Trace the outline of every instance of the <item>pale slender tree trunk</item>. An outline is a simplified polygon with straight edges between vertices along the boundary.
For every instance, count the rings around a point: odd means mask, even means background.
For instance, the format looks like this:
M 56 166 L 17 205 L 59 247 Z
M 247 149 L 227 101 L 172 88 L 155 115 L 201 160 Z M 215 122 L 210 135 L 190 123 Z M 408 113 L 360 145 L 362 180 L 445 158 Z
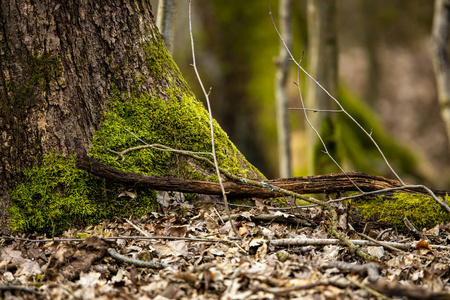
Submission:
M 173 55 L 173 51 L 175 31 L 176 6 L 176 0 L 160 0 L 158 5 L 157 18 L 157 25 L 163 37 L 165 44 L 171 55 Z
M 436 77 L 438 96 L 442 120 L 444 121 L 449 143 L 450 146 L 450 72 L 449 57 L 447 48 L 449 39 L 450 19 L 450 0 L 435 0 L 435 7 L 432 30 L 432 56 Z
M 336 0 L 308 0 L 307 5 L 308 39 L 308 46 L 306 56 L 308 63 L 308 72 L 316 79 L 333 95 L 337 95 L 337 23 Z M 312 108 L 322 110 L 336 109 L 336 104 L 312 81 L 308 79 L 307 94 L 305 101 L 307 108 Z M 314 131 L 307 129 L 308 145 L 307 164 L 308 174 L 314 174 L 317 172 L 315 164 L 318 139 Z M 323 112 L 309 114 L 310 121 L 317 130 L 321 131 L 321 127 L 325 120 L 334 118 L 334 114 Z M 321 136 L 326 140 L 327 136 Z
M 277 68 L 275 80 L 275 96 L 276 100 L 277 122 L 278 146 L 279 173 L 280 177 L 290 177 L 292 173 L 291 168 L 290 128 L 287 104 L 288 100 L 286 91 L 287 87 L 287 81 L 289 74 L 289 57 L 284 45 L 280 40 L 279 54 L 277 61 Z M 291 6 L 291 0 L 280 0 L 279 5 L 279 16 L 280 32 L 288 48 L 291 49 L 292 41 Z

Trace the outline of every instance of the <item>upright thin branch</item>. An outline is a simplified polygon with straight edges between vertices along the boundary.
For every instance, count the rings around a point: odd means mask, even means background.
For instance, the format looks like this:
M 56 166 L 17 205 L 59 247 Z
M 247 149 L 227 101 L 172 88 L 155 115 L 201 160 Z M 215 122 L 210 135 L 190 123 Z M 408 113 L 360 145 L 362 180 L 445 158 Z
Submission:
M 171 55 L 173 55 L 174 34 L 175 30 L 176 6 L 176 0 L 159 0 L 158 8 L 157 13 L 157 25 L 163 37 L 165 44 Z
M 289 73 L 289 57 L 284 45 L 280 42 L 279 54 L 276 62 L 277 64 L 277 68 L 275 80 L 275 96 L 276 100 L 277 122 L 279 170 L 280 177 L 290 177 L 292 172 L 291 167 L 290 130 L 288 112 L 287 107 L 287 97 L 286 93 L 287 81 Z M 292 1 L 290 0 L 280 0 L 279 5 L 280 30 L 285 39 L 287 46 L 291 48 L 292 42 L 291 7 Z
M 450 17 L 450 0 L 436 0 L 435 3 L 432 31 L 432 56 L 434 67 L 437 84 L 438 98 L 440 105 L 441 116 L 445 124 L 450 147 L 450 72 L 449 57 L 447 49 L 448 39 L 449 41 Z
M 230 221 L 231 226 L 233 230 L 237 237 L 241 237 L 239 233 L 235 227 L 232 221 L 226 194 L 223 184 L 216 155 L 215 146 L 214 131 L 212 113 L 209 97 L 209 94 L 207 93 L 197 69 L 195 55 L 194 43 L 192 27 L 192 2 L 193 1 L 189 0 L 189 29 L 190 33 L 193 63 L 192 65 L 200 85 L 205 97 L 209 114 L 210 122 L 210 127 L 212 150 L 212 154 L 216 171 L 221 189 L 226 211 Z

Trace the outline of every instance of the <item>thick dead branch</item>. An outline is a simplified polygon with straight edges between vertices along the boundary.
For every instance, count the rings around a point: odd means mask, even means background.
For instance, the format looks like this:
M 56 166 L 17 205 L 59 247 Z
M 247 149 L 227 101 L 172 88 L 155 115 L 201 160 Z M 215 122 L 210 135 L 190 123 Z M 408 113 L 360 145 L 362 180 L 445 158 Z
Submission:
M 176 178 L 172 177 L 149 176 L 125 172 L 103 164 L 93 159 L 88 157 L 86 153 L 78 153 L 77 158 L 77 167 L 97 176 L 104 178 L 110 181 L 133 187 L 150 188 L 159 190 L 174 191 L 215 195 L 222 195 L 219 183 L 197 180 Z M 401 183 L 396 180 L 388 179 L 383 177 L 357 172 L 350 172 L 346 174 L 334 174 L 267 180 L 265 183 L 301 194 L 317 194 L 321 193 L 328 194 L 338 193 L 356 190 L 355 185 L 348 179 L 351 178 L 364 192 L 373 191 L 382 189 L 400 187 Z M 247 185 L 243 183 L 229 181 L 223 183 L 228 196 L 237 198 L 256 197 L 264 198 L 281 196 L 280 193 L 259 187 Z M 403 189 L 402 192 L 417 193 L 427 194 L 425 191 L 413 189 Z M 433 190 L 437 196 L 444 196 L 450 192 L 441 190 Z

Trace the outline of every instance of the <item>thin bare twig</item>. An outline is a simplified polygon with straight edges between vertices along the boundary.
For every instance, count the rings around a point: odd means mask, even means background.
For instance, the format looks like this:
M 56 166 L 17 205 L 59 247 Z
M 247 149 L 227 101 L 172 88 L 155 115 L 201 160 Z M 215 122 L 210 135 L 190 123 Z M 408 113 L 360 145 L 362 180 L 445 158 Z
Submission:
M 300 70 L 312 80 L 336 103 L 346 116 L 350 119 L 368 136 L 371 141 L 375 146 L 384 160 L 386 164 L 390 170 L 399 181 L 404 185 L 405 184 L 398 174 L 397 174 L 388 161 L 378 144 L 372 136 L 355 120 L 353 116 L 352 116 L 346 111 L 338 100 L 333 96 L 314 78 L 297 62 L 287 45 L 274 22 L 272 13 L 269 1 L 269 13 L 273 26 L 277 33 L 291 59 L 297 66 Z
M 251 288 L 254 291 L 263 291 L 267 293 L 271 293 L 277 295 L 281 295 L 290 293 L 296 291 L 311 289 L 320 286 L 328 286 L 330 285 L 342 288 L 349 286 L 348 282 L 341 280 L 342 278 L 336 280 L 332 279 L 319 281 L 308 284 L 302 285 L 295 285 L 284 287 L 266 287 L 261 285 L 256 287 Z
M 117 240 L 121 239 L 126 240 L 185 240 L 191 242 L 201 242 L 212 243 L 219 242 L 232 244 L 238 247 L 239 245 L 233 241 L 229 240 L 213 238 L 185 237 L 159 236 L 153 236 L 149 237 L 141 236 L 117 236 L 113 237 L 102 237 L 101 240 Z M 333 245 L 346 244 L 338 239 L 316 239 L 301 238 L 297 239 L 279 239 L 271 240 L 268 242 L 276 246 L 283 246 L 296 245 L 300 246 L 307 245 Z M 43 243 L 52 242 L 81 242 L 86 239 L 67 238 L 61 239 L 31 239 L 9 236 L 0 236 L 0 239 L 30 242 L 45 242 Z M 415 248 L 417 242 L 408 243 L 392 242 L 383 242 L 384 244 L 393 246 L 403 250 L 409 250 Z M 376 246 L 377 243 L 365 240 L 349 240 L 354 244 L 362 246 Z M 429 246 L 433 248 L 433 249 L 450 250 L 450 246 L 438 245 L 433 244 Z
M 219 239 L 204 238 L 192 237 L 194 238 L 188 237 L 183 237 L 161 236 L 117 236 L 113 237 L 102 237 L 101 240 L 162 240 L 183 240 L 193 242 L 208 242 L 212 243 L 219 242 L 231 243 L 234 244 L 234 242 L 229 240 Z M 30 239 L 17 237 L 7 236 L 0 236 L 0 239 L 15 240 L 19 241 L 32 242 L 81 242 L 85 240 L 84 238 L 80 239 L 75 238 L 53 239 L 41 239 L 43 240 L 35 239 Z
M 287 238 L 285 239 L 278 239 L 270 240 L 269 243 L 275 246 L 297 246 L 314 245 L 318 246 L 323 245 L 340 245 L 345 244 L 341 240 L 337 239 L 321 239 L 299 238 L 295 238 L 291 239 Z M 390 242 L 383 242 L 384 245 L 388 245 L 393 246 L 402 250 L 407 250 L 414 249 L 417 243 L 417 242 L 408 243 Z M 365 240 L 350 240 L 350 242 L 356 245 L 361 246 L 377 246 L 378 244 L 371 241 Z M 430 245 L 433 249 L 449 250 L 450 246 L 438 245 Z
M 196 64 L 194 44 L 193 34 L 192 29 L 192 0 L 189 0 L 189 27 L 191 42 L 192 53 L 193 63 L 192 65 L 200 85 L 205 97 L 209 114 L 210 124 L 211 141 L 212 149 L 212 154 L 214 161 L 216 172 L 218 179 L 222 192 L 223 199 L 225 204 L 225 209 L 228 215 L 231 216 L 227 198 L 225 190 L 223 184 L 216 155 L 215 146 L 214 131 L 211 106 L 209 99 L 209 95 L 206 91 L 198 71 Z M 230 221 L 231 227 L 234 232 L 240 239 L 240 235 L 230 216 Z
M 397 248 L 388 244 L 385 243 L 387 242 L 378 241 L 365 234 L 361 233 L 359 233 L 357 234 L 364 238 L 370 241 L 388 249 L 398 252 L 405 252 L 404 250 Z
M 128 219 L 125 218 L 125 221 L 129 224 L 134 228 L 144 235 L 144 236 L 148 237 L 152 236 L 149 233 L 143 230 L 136 225 Z
M 365 285 L 361 283 L 355 278 L 351 276 L 347 275 L 349 276 L 346 276 L 347 280 L 348 280 L 353 284 L 358 287 L 365 290 L 375 296 L 381 299 L 389 300 L 393 298 L 388 297 L 373 289 L 368 287 Z
M 403 220 L 403 221 L 405 225 L 412 233 L 414 237 L 419 238 L 423 238 L 426 236 L 418 230 L 408 219 L 408 218 L 405 217 Z
M 340 165 L 333 157 L 329 151 L 325 143 L 320 134 L 309 119 L 306 110 L 304 110 L 305 120 L 306 118 L 307 122 L 311 128 L 315 133 L 324 147 L 324 152 L 332 161 L 339 169 L 342 173 L 346 175 L 348 179 L 349 179 L 359 192 L 363 193 L 363 192 L 359 187 L 348 175 Z M 302 94 L 299 82 L 301 81 L 299 79 L 300 69 L 298 69 L 297 76 L 297 82 L 298 82 L 297 86 L 301 103 L 301 105 L 304 109 L 305 105 L 305 104 L 303 100 Z M 300 65 L 300 61 L 299 64 L 297 65 Z
M 302 108 L 287 108 L 290 110 L 296 110 L 311 111 L 316 113 L 317 112 L 326 112 L 337 113 L 344 112 L 341 110 L 336 110 L 318 109 Z

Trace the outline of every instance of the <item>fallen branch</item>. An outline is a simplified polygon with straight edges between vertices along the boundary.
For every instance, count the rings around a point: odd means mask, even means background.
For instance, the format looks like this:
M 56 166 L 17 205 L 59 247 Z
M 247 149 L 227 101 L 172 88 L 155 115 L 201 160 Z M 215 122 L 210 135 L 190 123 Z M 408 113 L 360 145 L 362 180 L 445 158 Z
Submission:
M 169 177 L 162 177 L 148 176 L 124 172 L 102 164 L 88 157 L 84 151 L 77 154 L 77 167 L 88 171 L 93 174 L 115 182 L 126 183 L 130 186 L 139 187 L 143 182 L 147 182 L 147 187 L 164 190 L 210 194 L 217 194 L 217 184 L 213 185 L 209 182 L 194 180 L 186 180 Z M 365 259 L 369 259 L 369 255 L 353 244 L 347 236 L 337 230 L 337 214 L 335 208 L 328 203 L 300 193 L 277 186 L 266 181 L 261 181 L 243 178 L 220 168 L 214 163 L 205 158 L 190 154 L 188 155 L 205 162 L 219 169 L 220 173 L 234 181 L 229 183 L 230 185 L 237 184 L 237 191 L 244 187 L 248 189 L 257 188 L 271 192 L 278 193 L 278 195 L 290 196 L 295 199 L 299 199 L 322 206 L 330 212 L 330 234 L 355 251 L 360 256 Z M 202 188 L 210 188 L 215 186 L 216 193 L 208 192 L 202 189 L 199 190 L 199 185 L 203 185 Z M 220 180 L 219 189 L 223 196 L 224 186 Z M 169 189 L 170 183 L 174 184 L 175 180 L 178 184 L 176 188 L 172 185 Z M 399 188 L 405 189 L 405 185 L 402 182 Z M 352 189 L 357 187 L 352 180 Z M 349 179 L 347 172 L 344 176 Z M 450 212 L 450 207 L 444 203 L 447 206 Z M 179 185 L 183 181 L 183 186 Z M 231 191 L 227 187 L 226 191 Z M 427 187 L 427 192 L 431 192 Z M 437 201 L 442 202 L 438 199 Z
M 340 245 L 344 244 L 338 239 L 319 239 L 301 238 L 293 239 L 280 239 L 270 240 L 269 243 L 275 246 L 294 246 L 317 245 Z M 387 245 L 392 246 L 405 251 L 412 249 L 415 249 L 417 242 L 408 243 L 388 242 L 383 242 L 383 245 Z M 371 241 L 365 240 L 349 240 L 354 244 L 360 246 L 379 246 L 379 244 Z M 430 245 L 433 249 L 440 250 L 450 250 L 450 246 L 438 245 Z
M 77 155 L 77 167 L 92 174 L 123 185 L 136 187 L 149 188 L 159 190 L 206 194 L 213 195 L 222 195 L 219 183 L 197 180 L 176 178 L 172 177 L 150 176 L 125 172 L 103 164 L 93 159 L 88 157 L 86 153 L 80 152 Z M 345 174 L 332 174 L 302 177 L 298 177 L 270 180 L 263 181 L 268 185 L 277 187 L 301 194 L 317 194 L 321 193 L 328 194 L 339 193 L 356 190 L 355 185 L 347 179 L 350 177 L 363 191 L 374 191 L 382 189 L 401 187 L 398 181 L 378 176 L 356 172 L 350 172 Z M 279 197 L 283 195 L 280 192 L 260 187 L 248 185 L 243 182 L 228 181 L 223 183 L 228 196 L 236 198 L 258 197 L 262 198 Z M 437 196 L 444 196 L 450 193 L 449 191 L 439 190 L 432 190 Z M 402 192 L 428 194 L 427 192 L 411 189 L 403 189 Z

